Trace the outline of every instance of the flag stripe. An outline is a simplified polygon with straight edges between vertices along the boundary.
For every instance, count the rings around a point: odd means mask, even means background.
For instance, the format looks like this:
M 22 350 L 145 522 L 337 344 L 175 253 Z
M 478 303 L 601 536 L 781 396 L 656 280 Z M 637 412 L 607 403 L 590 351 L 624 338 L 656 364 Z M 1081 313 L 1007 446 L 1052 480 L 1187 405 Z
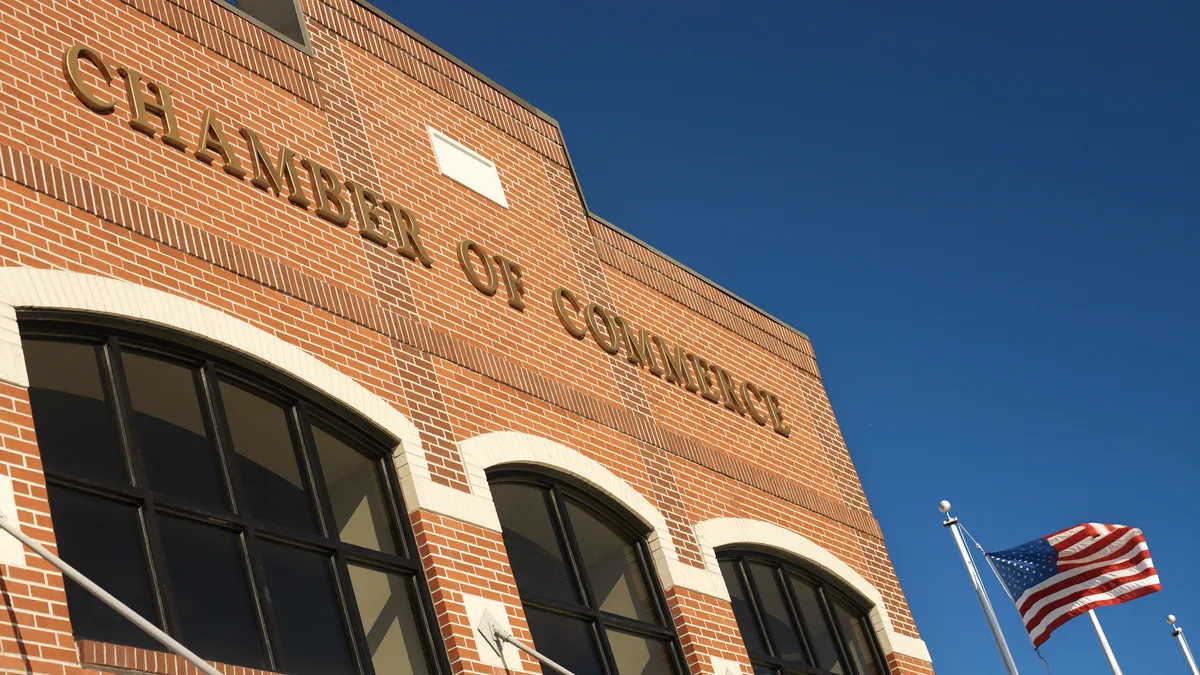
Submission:
M 1151 561 L 1146 565 L 1115 572 L 1070 588 L 1047 598 L 1022 613 L 1022 621 L 1028 627 L 1036 626 L 1049 613 L 1056 607 L 1096 593 L 1109 591 L 1128 583 L 1157 575 Z
M 1082 602 L 1078 601 L 1068 608 L 1060 608 L 1061 613 L 1052 621 L 1038 628 L 1036 633 L 1030 630 L 1030 635 L 1036 649 L 1041 646 L 1053 631 L 1067 621 L 1094 608 L 1119 604 L 1162 590 L 1157 576 L 1134 583 L 1137 585 L 1119 594 L 1111 593 L 1103 594 L 1099 597 Z
M 1017 609 L 1035 647 L 1040 647 L 1061 624 L 1093 608 L 1121 603 L 1160 590 L 1161 586 L 1142 531 L 1132 527 L 1099 523 L 1083 523 L 1011 549 L 987 555 L 994 569 L 1015 601 Z
M 1081 569 L 1092 569 L 1126 559 L 1134 551 L 1147 549 L 1146 541 L 1139 536 L 1122 542 L 1119 546 L 1108 550 L 1102 555 L 1098 554 L 1085 560 L 1064 563 L 1060 561 L 1058 565 L 1059 571 L 1063 573 Z
M 1022 613 L 1026 612 L 1032 605 L 1049 596 L 1071 587 L 1078 586 L 1081 582 L 1112 573 L 1129 567 L 1138 565 L 1144 561 L 1150 561 L 1150 554 L 1143 543 L 1134 551 L 1130 552 L 1128 556 L 1107 565 L 1100 564 L 1094 567 L 1084 570 L 1074 570 L 1072 575 L 1057 575 L 1037 587 L 1026 592 L 1018 601 L 1018 610 Z
M 1049 536 L 1045 538 L 1051 545 L 1057 548 L 1070 546 L 1080 538 L 1087 536 L 1086 526 L 1081 525 L 1077 525 Z
M 1035 600 L 1053 591 L 1053 587 L 1063 582 L 1070 584 L 1078 583 L 1079 580 L 1093 574 L 1105 574 L 1111 567 L 1127 564 L 1137 564 L 1134 558 L 1144 553 L 1149 554 L 1144 542 L 1135 545 L 1131 550 L 1118 557 L 1108 560 L 1074 568 L 1065 572 L 1059 572 L 1025 591 L 1018 599 L 1018 604 L 1024 606 L 1030 599 Z
M 1060 568 L 1064 563 L 1075 564 L 1084 563 L 1099 559 L 1111 554 L 1132 539 L 1142 540 L 1140 530 L 1130 528 L 1124 531 L 1117 530 L 1097 540 L 1075 553 L 1059 552 L 1059 562 Z

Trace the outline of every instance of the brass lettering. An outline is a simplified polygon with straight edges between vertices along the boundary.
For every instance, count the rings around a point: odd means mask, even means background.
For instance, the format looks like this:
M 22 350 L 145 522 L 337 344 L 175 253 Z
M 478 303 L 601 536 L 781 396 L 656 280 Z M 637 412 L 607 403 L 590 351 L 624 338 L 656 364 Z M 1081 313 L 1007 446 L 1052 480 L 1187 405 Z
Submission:
M 461 265 L 470 283 L 478 290 L 486 296 L 493 296 L 497 293 L 499 280 L 495 269 L 492 264 L 490 255 L 481 245 L 469 239 L 464 239 L 458 247 L 458 257 Z M 474 264 L 471 260 L 472 253 L 480 259 L 487 273 L 486 281 L 480 278 Z
M 758 398 L 762 401 L 761 392 L 758 387 L 749 381 L 744 381 L 741 385 L 740 390 L 741 396 L 746 410 L 753 420 L 760 425 L 765 426 L 767 423 L 767 417 L 758 410 L 754 403 L 754 398 Z
M 524 311 L 526 303 L 523 297 L 525 292 L 522 269 L 517 262 L 501 255 L 496 255 L 494 259 L 499 266 L 508 296 L 508 302 L 509 306 L 519 311 Z
M 407 209 L 388 200 L 384 200 L 383 207 L 388 212 L 396 236 L 398 252 L 409 259 L 419 261 L 427 268 L 432 267 L 433 262 L 419 237 L 420 231 L 420 226 L 416 216 Z
M 128 99 L 132 116 L 129 123 L 132 128 L 153 138 L 158 130 L 147 119 L 150 114 L 157 116 L 162 120 L 163 128 L 161 139 L 165 144 L 180 150 L 187 150 L 187 143 L 180 137 L 172 103 L 172 90 L 155 82 L 146 82 L 146 89 L 156 97 L 154 101 L 148 101 L 141 85 L 141 75 L 137 71 L 121 66 L 118 71 L 125 81 Z
M 588 327 L 591 332 L 596 343 L 608 354 L 617 354 L 619 350 L 619 342 L 616 328 L 611 315 L 606 309 L 594 302 L 590 302 L 584 310 L 584 316 Z M 596 319 L 598 316 L 604 324 L 605 328 L 603 339 Z
M 313 202 L 305 196 L 298 174 L 294 165 L 295 154 L 291 149 L 281 146 L 276 164 L 272 164 L 256 133 L 248 128 L 242 128 L 239 133 L 247 142 L 249 156 L 254 176 L 250 183 L 263 191 L 272 191 L 278 197 L 286 186 L 288 193 L 288 200 L 294 205 L 307 209 Z
M 690 375 L 686 366 L 686 355 L 682 347 L 676 346 L 673 350 L 668 348 L 664 340 L 657 336 L 651 336 L 652 342 L 658 346 L 663 359 L 664 370 L 667 381 L 673 384 L 682 384 L 691 392 L 697 391 L 697 387 L 692 383 Z
M 64 73 L 73 92 L 82 103 L 94 112 L 106 115 L 114 112 L 116 102 L 112 99 L 104 99 L 99 97 L 92 88 L 85 83 L 80 68 L 80 62 L 85 60 L 91 63 L 99 72 L 106 84 L 112 84 L 113 74 L 101 56 L 93 49 L 84 45 L 76 45 L 67 50 L 64 56 Z
M 643 328 L 635 334 L 632 328 L 624 318 L 619 316 L 614 316 L 614 321 L 619 329 L 618 335 L 621 339 L 622 345 L 626 352 L 629 363 L 648 368 L 651 373 L 657 376 L 662 376 L 663 370 L 658 364 L 654 356 L 649 330 Z
M 556 314 L 566 330 L 571 336 L 577 339 L 583 339 L 587 332 L 586 327 L 582 327 L 569 317 L 564 301 L 569 303 L 577 316 L 580 312 L 580 305 L 574 293 L 565 287 L 560 286 L 553 293 L 553 304 Z
M 791 427 L 785 423 L 782 412 L 780 408 L 780 403 L 776 395 L 766 390 L 762 390 L 762 395 L 765 400 L 773 427 L 775 432 L 785 437 L 790 436 L 791 431 Z
M 745 411 L 735 392 L 735 386 L 729 372 L 723 368 L 714 364 L 710 364 L 711 369 L 716 376 L 718 390 L 720 394 L 721 400 L 725 408 L 741 415 L 746 415 Z
M 240 179 L 246 177 L 247 171 L 241 167 L 240 161 L 226 137 L 221 123 L 210 108 L 204 112 L 197 144 L 197 149 L 194 154 L 196 158 L 210 165 L 218 155 L 222 158 L 224 172 Z
M 687 359 L 691 364 L 697 376 L 697 380 L 699 384 L 698 390 L 702 397 L 711 402 L 718 403 L 720 400 L 716 392 L 712 390 L 712 380 L 708 362 L 703 358 L 688 352 Z M 696 391 L 696 389 L 689 388 L 689 390 Z
M 317 206 L 316 214 L 339 226 L 346 226 L 350 219 L 350 208 L 342 193 L 342 187 L 338 178 L 332 171 L 316 162 L 305 158 L 301 163 L 310 173 L 312 191 Z
M 381 196 L 356 182 L 347 180 L 344 184 L 351 194 L 351 200 L 359 226 L 360 235 L 365 238 L 379 245 L 386 246 L 391 238 L 391 233 L 385 229 L 380 229 L 382 222 L 379 210 L 384 200 Z

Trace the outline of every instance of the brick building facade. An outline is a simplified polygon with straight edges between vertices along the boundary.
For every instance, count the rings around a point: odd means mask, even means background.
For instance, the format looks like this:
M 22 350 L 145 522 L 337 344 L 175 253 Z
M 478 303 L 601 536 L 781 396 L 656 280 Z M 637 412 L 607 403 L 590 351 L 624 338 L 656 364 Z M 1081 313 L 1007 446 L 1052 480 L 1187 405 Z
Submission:
M 353 0 L 257 0 L 232 6 L 216 0 L 30 0 L 0 3 L 0 511 L 54 550 L 226 672 L 539 672 L 536 661 L 514 650 L 492 651 L 477 632 L 485 610 L 516 637 L 586 671 L 620 675 L 747 675 L 775 671 L 921 675 L 933 672 L 836 422 L 808 339 L 589 212 L 556 122 L 379 12 Z M 174 675 L 196 669 L 119 626 L 49 564 L 0 533 L 0 670 L 51 675 L 97 670 Z

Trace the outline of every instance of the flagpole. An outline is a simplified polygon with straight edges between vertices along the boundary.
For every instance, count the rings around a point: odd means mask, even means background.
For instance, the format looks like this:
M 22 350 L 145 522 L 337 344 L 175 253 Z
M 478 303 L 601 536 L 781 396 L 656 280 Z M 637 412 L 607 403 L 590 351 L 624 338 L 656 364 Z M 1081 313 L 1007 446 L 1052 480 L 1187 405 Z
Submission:
M 1200 670 L 1198 670 L 1197 665 L 1191 653 L 1181 628 L 1175 626 L 1176 617 L 1173 615 L 1168 615 L 1167 622 L 1173 626 L 1172 636 L 1177 638 L 1182 652 L 1190 668 L 1192 675 L 1200 675 Z
M 1106 656 L 1110 667 L 1114 675 L 1123 675 L 1120 667 L 1111 648 L 1097 616 L 1093 610 L 1089 610 L 1088 614 L 1098 637 L 1099 641 Z
M 951 504 L 947 500 L 939 503 L 939 510 L 947 516 L 942 526 L 950 529 L 984 614 L 1008 675 L 1020 675 L 1008 647 L 978 571 L 961 534 L 958 519 L 949 515 Z

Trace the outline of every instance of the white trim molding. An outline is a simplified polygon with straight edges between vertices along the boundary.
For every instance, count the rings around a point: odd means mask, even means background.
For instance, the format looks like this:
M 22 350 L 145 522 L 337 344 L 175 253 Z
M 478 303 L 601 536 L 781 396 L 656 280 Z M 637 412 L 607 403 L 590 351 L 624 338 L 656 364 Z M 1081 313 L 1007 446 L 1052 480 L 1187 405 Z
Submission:
M 486 475 L 488 468 L 509 464 L 543 467 L 566 474 L 581 481 L 624 508 L 650 530 L 647 541 L 657 573 L 664 588 L 678 586 L 729 601 L 729 596 L 718 568 L 715 574 L 709 569 L 700 569 L 679 561 L 675 541 L 669 532 L 665 518 L 653 504 L 630 485 L 598 462 L 569 447 L 542 437 L 516 431 L 500 431 L 487 433 L 462 441 L 458 445 L 467 471 L 474 508 L 478 509 L 473 522 L 487 528 L 494 522 L 498 531 L 498 519 Z
M 922 640 L 896 633 L 880 591 L 847 564 L 827 549 L 797 533 L 767 522 L 740 518 L 716 518 L 693 525 L 707 569 L 721 574 L 715 548 L 738 545 L 750 545 L 778 550 L 798 558 L 818 569 L 823 574 L 838 580 L 850 587 L 871 606 L 869 618 L 885 654 L 895 653 L 926 662 L 932 662 L 928 649 Z
M 16 308 L 36 308 L 71 310 L 121 317 L 180 331 L 255 359 L 300 380 L 351 409 L 389 433 L 397 443 L 393 455 L 407 508 L 411 511 L 420 508 L 437 510 L 462 492 L 432 482 L 418 430 L 410 420 L 382 398 L 370 392 L 351 377 L 322 362 L 304 350 L 242 320 L 192 300 L 118 279 L 67 271 L 21 267 L 0 268 L 0 380 L 26 388 L 28 381 L 16 319 Z

